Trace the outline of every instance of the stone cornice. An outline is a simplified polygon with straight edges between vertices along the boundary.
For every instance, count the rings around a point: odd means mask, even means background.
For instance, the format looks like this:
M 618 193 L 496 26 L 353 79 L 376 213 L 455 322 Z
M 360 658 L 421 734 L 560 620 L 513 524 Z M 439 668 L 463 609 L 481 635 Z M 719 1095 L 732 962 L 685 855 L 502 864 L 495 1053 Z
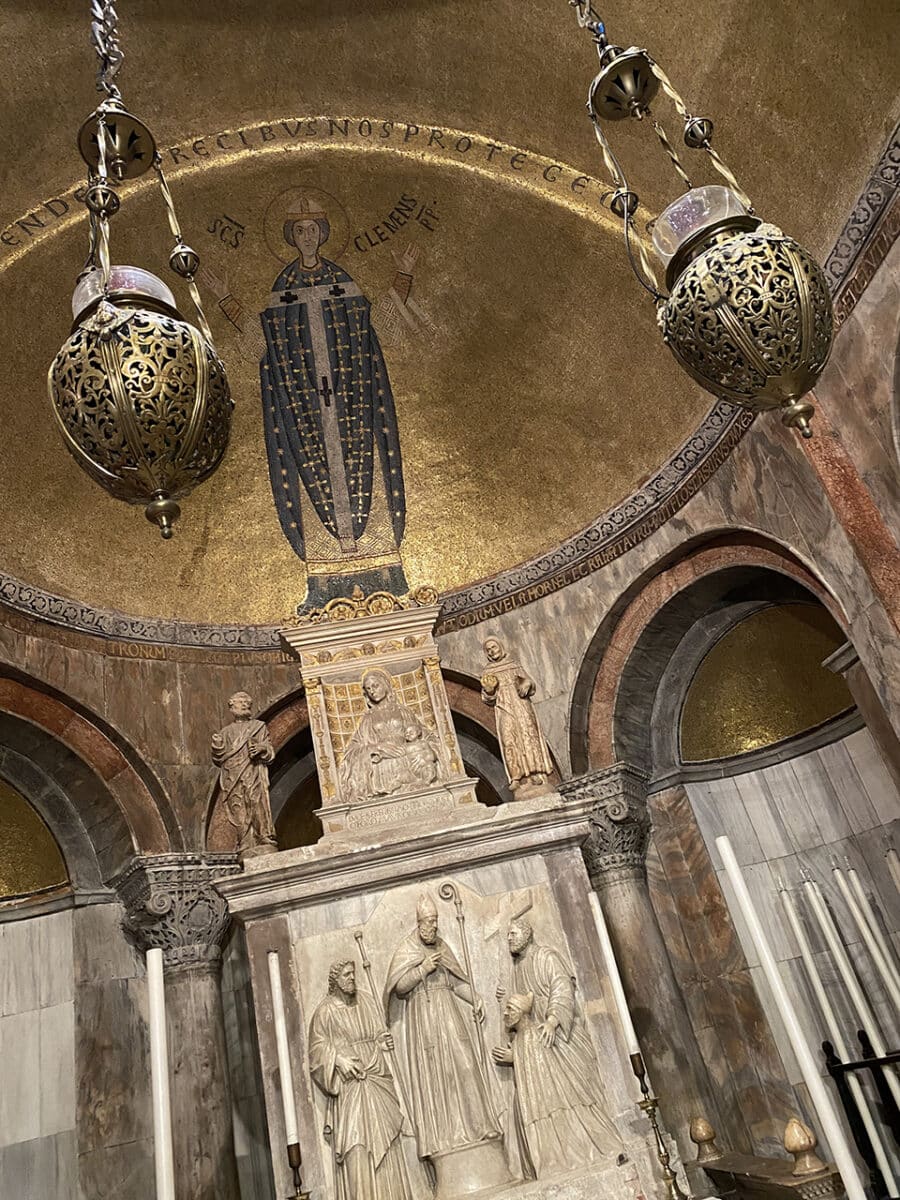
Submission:
M 588 834 L 591 800 L 551 794 L 528 801 L 518 801 L 492 809 L 481 809 L 474 819 L 439 822 L 426 831 L 390 842 L 373 840 L 369 845 L 321 845 L 254 859 L 246 864 L 243 874 L 221 882 L 219 888 L 236 920 L 245 921 L 274 915 L 298 906 L 410 881 L 410 867 L 421 863 L 422 876 L 455 871 L 467 866 L 516 859 L 524 854 L 580 845 Z

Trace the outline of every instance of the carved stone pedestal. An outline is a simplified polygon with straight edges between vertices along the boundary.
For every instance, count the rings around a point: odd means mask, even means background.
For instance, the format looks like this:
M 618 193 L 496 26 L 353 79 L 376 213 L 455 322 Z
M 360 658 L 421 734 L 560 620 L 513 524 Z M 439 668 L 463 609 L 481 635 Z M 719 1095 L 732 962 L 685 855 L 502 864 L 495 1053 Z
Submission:
M 282 640 L 300 662 L 307 699 L 323 804 L 318 812 L 326 840 L 364 838 L 373 830 L 446 820 L 449 813 L 464 813 L 475 805 L 475 781 L 465 775 L 433 634 L 440 607 L 378 594 L 367 599 L 334 601 L 314 620 L 282 630 Z M 387 690 L 379 700 L 367 679 Z
M 117 888 L 126 910 L 125 929 L 142 950 L 163 949 L 176 1194 L 196 1200 L 239 1200 L 239 1186 L 233 1139 L 231 1093 L 226 1053 L 223 1005 L 220 987 L 221 948 L 230 923 L 226 902 L 213 884 L 240 871 L 238 856 L 230 854 L 170 854 L 137 857 L 118 879 Z

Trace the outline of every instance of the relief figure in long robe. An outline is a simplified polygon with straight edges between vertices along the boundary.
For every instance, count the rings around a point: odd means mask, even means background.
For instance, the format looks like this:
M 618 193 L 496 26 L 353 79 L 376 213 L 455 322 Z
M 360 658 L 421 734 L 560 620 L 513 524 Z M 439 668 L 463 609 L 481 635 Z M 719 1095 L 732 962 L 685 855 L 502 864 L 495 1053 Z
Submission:
M 399 944 L 391 960 L 385 991 L 386 1006 L 401 1004 L 406 1044 L 411 1112 L 416 1131 L 419 1158 L 425 1160 L 482 1143 L 498 1143 L 502 1136 L 476 1046 L 473 1025 L 473 1011 L 483 1021 L 483 1007 L 457 958 L 438 932 L 437 910 L 428 896 L 421 897 L 417 909 L 417 928 Z
M 625 1149 L 616 1128 L 606 1114 L 597 1061 L 577 996 L 574 973 L 557 950 L 534 943 L 532 925 L 520 915 L 509 925 L 508 942 L 513 962 L 511 994 L 499 987 L 498 996 L 504 1004 L 504 1020 L 511 1039 L 510 1045 L 493 1049 L 494 1062 L 513 1067 L 516 1099 L 516 1120 L 525 1161 L 536 1178 L 546 1178 L 592 1164 L 608 1156 L 613 1160 Z
M 328 1099 L 328 1124 L 330 1128 L 337 1200 L 410 1200 L 411 1192 L 401 1144 L 404 1121 L 388 1057 L 394 1043 L 373 1000 L 357 991 L 353 960 L 334 962 L 329 973 L 329 992 L 314 1011 L 309 1032 L 309 1059 L 312 1078 Z

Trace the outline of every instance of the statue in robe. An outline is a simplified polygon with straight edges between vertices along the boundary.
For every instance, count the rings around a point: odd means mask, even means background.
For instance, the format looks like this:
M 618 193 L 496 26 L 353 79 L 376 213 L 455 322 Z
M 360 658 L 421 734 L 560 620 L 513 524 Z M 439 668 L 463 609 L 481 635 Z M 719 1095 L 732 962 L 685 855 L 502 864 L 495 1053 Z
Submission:
M 265 433 L 271 484 L 283 531 L 297 554 L 306 560 L 309 588 L 300 612 L 322 607 L 331 599 L 348 594 L 353 583 L 369 594 L 379 590 L 401 595 L 409 591 L 398 551 L 405 526 L 405 494 L 394 398 L 378 337 L 372 324 L 370 302 L 344 268 L 319 255 L 330 234 L 328 214 L 304 195 L 286 214 L 283 230 L 285 240 L 299 255 L 277 276 L 261 319 L 267 345 L 260 364 Z
M 502 644 L 496 638 L 488 638 L 483 645 L 489 665 L 481 680 L 481 697 L 487 705 L 496 709 L 498 739 L 510 787 L 520 799 L 528 795 L 536 795 L 549 789 L 548 778 L 552 773 L 553 765 L 532 702 L 535 689 L 535 683 L 519 664 L 509 659 Z
M 535 1178 L 545 1178 L 593 1164 L 608 1156 L 614 1159 L 625 1150 L 621 1138 L 605 1111 L 596 1057 L 576 993 L 574 972 L 555 948 L 534 944 L 532 925 L 520 914 L 511 920 L 507 938 L 513 964 L 512 993 L 499 986 L 497 996 L 504 1004 L 504 1023 L 511 1039 L 510 1044 L 492 1050 L 493 1061 L 513 1068 L 516 1100 L 516 1126 L 520 1136 L 523 1160 Z
M 434 1166 L 434 1160 L 447 1152 L 483 1143 L 499 1144 L 502 1135 L 475 1043 L 472 1009 L 479 1020 L 484 1018 L 483 1006 L 455 955 L 438 933 L 438 914 L 431 898 L 424 894 L 417 905 L 417 928 L 402 940 L 392 956 L 385 989 L 385 1006 L 389 1014 L 401 1005 L 406 1045 L 411 1113 L 416 1132 L 419 1157 Z
M 388 1057 L 394 1041 L 385 1027 L 381 1011 L 371 998 L 357 991 L 354 961 L 345 960 L 332 963 L 328 979 L 328 992 L 316 1008 L 310 1023 L 308 1049 L 311 1077 L 327 1098 L 332 1151 L 335 1169 L 336 1200 L 411 1200 L 411 1190 L 401 1144 L 404 1121 Z
M 340 767 L 340 779 L 345 795 L 353 802 L 422 790 L 436 782 L 440 773 L 439 742 L 436 732 L 428 728 L 412 710 L 397 700 L 390 674 L 376 667 L 363 674 L 362 688 L 368 707 L 346 745 Z
M 265 723 L 252 717 L 252 698 L 245 692 L 237 692 L 229 699 L 228 704 L 234 720 L 211 737 L 212 762 L 219 768 L 219 781 L 222 799 L 229 821 L 236 831 L 237 850 L 246 855 L 268 853 L 278 848 L 270 808 L 268 766 L 276 756 Z

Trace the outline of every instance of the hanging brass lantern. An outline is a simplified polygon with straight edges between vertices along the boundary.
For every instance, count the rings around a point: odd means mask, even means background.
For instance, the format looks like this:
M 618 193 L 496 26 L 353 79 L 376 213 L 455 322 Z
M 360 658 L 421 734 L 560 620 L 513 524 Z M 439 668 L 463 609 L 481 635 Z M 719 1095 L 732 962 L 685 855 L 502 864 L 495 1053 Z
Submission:
M 588 111 L 614 186 L 605 198 L 612 212 L 622 220 L 627 254 L 638 281 L 654 297 L 663 338 L 685 371 L 713 395 L 756 412 L 779 409 L 783 422 L 810 438 L 814 405 L 805 398 L 826 366 L 834 335 L 831 298 L 823 270 L 806 250 L 774 225 L 763 223 L 731 173 L 711 145 L 714 124 L 708 118 L 692 116 L 667 76 L 646 50 L 635 47 L 625 50 L 608 42 L 604 25 L 588 0 L 569 0 L 582 26 L 591 32 L 600 60 L 600 71 L 589 86 Z M 661 290 L 635 219 L 639 202 L 607 140 L 602 124 L 630 118 L 652 126 L 685 191 L 651 223 L 653 252 L 666 268 L 666 293 Z M 672 143 L 650 107 L 660 90 L 672 101 L 683 123 L 683 139 L 689 150 L 703 150 L 725 184 L 694 187 Z
M 106 96 L 79 133 L 79 147 L 89 171 L 85 200 L 90 216 L 90 249 L 73 298 L 74 329 L 49 368 L 49 395 L 67 447 L 87 474 L 117 499 L 144 506 L 145 515 L 169 539 L 181 510 L 177 502 L 217 468 L 227 446 L 233 407 L 225 371 L 213 345 L 194 278 L 200 258 L 184 241 L 153 137 L 146 125 L 123 108 L 115 79 L 122 62 L 113 3 L 92 0 L 92 37 L 100 62 L 98 87 Z M 197 312 L 197 326 L 183 318 L 171 291 L 158 277 L 138 267 L 110 265 L 109 220 L 120 208 L 119 184 L 151 169 L 156 173 L 175 244 L 168 262 L 173 271 L 186 281 Z

